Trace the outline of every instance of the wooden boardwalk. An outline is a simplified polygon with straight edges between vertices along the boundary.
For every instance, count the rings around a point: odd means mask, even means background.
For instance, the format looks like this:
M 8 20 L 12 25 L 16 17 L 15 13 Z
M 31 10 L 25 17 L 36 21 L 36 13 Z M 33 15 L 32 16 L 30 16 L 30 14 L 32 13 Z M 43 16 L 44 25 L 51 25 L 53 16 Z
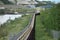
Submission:
M 34 13 L 29 23 L 26 28 L 16 35 L 9 39 L 10 40 L 27 40 L 34 26 L 35 15 Z

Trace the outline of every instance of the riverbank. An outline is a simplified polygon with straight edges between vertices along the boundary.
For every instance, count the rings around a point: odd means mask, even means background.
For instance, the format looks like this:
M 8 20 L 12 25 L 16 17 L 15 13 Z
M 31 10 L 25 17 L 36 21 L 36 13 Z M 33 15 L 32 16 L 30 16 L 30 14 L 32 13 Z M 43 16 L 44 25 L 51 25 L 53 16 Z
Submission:
M 9 40 L 9 38 L 14 36 L 15 35 L 16 35 L 28 25 L 29 21 L 32 16 L 33 15 L 24 15 L 20 18 L 16 18 L 13 22 L 11 19 L 11 21 L 4 24 L 0 27 L 0 40 Z

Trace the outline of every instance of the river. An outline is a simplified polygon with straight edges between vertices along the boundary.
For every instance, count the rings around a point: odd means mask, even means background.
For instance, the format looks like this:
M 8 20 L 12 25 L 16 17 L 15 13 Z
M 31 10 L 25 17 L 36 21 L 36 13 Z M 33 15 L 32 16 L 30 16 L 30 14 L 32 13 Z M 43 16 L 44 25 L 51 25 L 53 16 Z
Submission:
M 0 25 L 6 22 L 7 22 L 8 19 L 12 20 L 16 20 L 14 19 L 16 18 L 22 17 L 22 14 L 16 14 L 18 15 L 14 14 L 3 14 L 5 15 L 0 15 Z

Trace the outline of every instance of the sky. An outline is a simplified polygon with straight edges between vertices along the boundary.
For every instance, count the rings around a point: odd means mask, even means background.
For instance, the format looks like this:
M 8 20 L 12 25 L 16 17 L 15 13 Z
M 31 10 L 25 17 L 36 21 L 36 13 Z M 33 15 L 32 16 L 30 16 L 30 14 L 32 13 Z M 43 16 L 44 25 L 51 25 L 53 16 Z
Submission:
M 37 0 L 40 1 L 51 1 L 56 3 L 60 2 L 60 0 Z M 9 1 L 13 1 L 15 0 L 11 0 Z
M 37 0 L 40 1 L 51 1 L 57 3 L 59 3 L 60 1 L 60 0 Z

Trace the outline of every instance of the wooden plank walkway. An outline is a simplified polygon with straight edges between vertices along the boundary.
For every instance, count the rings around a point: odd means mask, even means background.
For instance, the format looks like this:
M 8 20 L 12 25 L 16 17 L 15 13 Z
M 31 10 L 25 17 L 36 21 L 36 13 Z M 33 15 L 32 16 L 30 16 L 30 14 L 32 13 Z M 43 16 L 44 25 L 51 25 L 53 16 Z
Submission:
M 9 40 L 27 40 L 27 39 L 29 36 L 34 26 L 35 15 L 34 13 L 29 23 L 26 28 L 16 35 L 10 38 Z

